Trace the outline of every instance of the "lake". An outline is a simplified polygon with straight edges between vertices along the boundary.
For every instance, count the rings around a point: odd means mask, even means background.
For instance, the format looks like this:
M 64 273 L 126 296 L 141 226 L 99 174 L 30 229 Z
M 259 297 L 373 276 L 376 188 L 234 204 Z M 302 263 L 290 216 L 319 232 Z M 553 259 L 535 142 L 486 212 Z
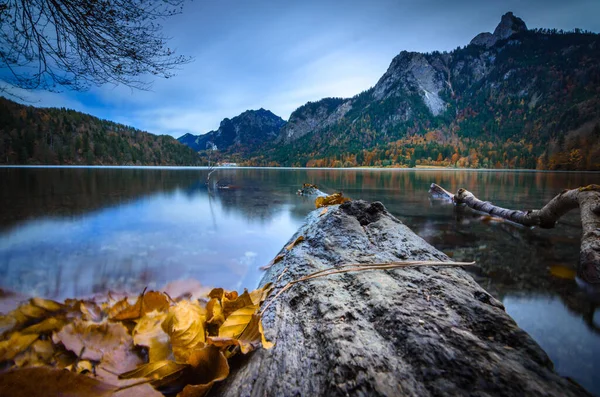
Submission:
M 572 211 L 552 230 L 522 228 L 503 222 L 494 222 L 467 209 L 443 204 L 429 198 L 428 189 L 432 181 L 452 192 L 463 186 L 479 197 L 501 206 L 524 209 L 539 208 L 563 189 L 600 182 L 599 173 L 553 173 L 520 171 L 271 169 L 219 168 L 210 178 L 229 189 L 207 189 L 205 182 L 208 170 L 200 168 L 58 168 L 0 168 L 0 286 L 3 298 L 9 291 L 29 296 L 33 295 L 62 300 L 68 297 L 83 297 L 112 290 L 138 294 L 145 288 L 158 289 L 175 280 L 195 279 L 207 286 L 219 286 L 228 289 L 255 288 L 262 276 L 258 267 L 268 263 L 295 232 L 314 207 L 314 199 L 296 195 L 297 189 L 305 182 L 316 184 L 325 192 L 341 191 L 350 198 L 382 201 L 388 210 L 430 243 L 456 260 L 477 261 L 479 268 L 471 274 L 483 287 L 504 303 L 508 312 L 549 354 L 558 372 L 573 379 L 600 397 L 600 308 L 600 295 L 579 285 L 570 275 L 577 264 L 581 229 L 578 212 Z

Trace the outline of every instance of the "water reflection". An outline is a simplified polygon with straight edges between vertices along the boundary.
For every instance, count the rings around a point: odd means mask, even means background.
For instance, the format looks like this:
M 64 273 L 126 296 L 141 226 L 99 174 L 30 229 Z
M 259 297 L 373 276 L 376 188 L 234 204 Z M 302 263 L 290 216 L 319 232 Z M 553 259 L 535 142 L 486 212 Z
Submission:
M 124 290 L 135 293 L 146 287 L 157 288 L 172 280 L 194 278 L 208 285 L 219 285 L 230 289 L 256 286 L 260 277 L 257 267 L 267 263 L 295 232 L 314 205 L 312 200 L 294 193 L 303 182 L 315 183 L 325 192 L 343 191 L 348 197 L 382 201 L 390 211 L 425 239 L 457 260 L 476 260 L 481 267 L 473 275 L 487 290 L 505 302 L 508 312 L 546 348 L 562 373 L 571 376 L 593 392 L 600 394 L 600 380 L 594 380 L 564 354 L 586 356 L 587 352 L 600 350 L 598 307 L 600 299 L 577 286 L 576 281 L 553 276 L 549 270 L 553 266 L 576 268 L 581 230 L 578 212 L 569 213 L 553 230 L 531 230 L 504 223 L 490 222 L 469 210 L 444 205 L 428 199 L 427 190 L 433 181 L 452 191 L 465 186 L 479 197 L 506 207 L 539 208 L 563 189 L 599 182 L 599 175 L 590 173 L 480 172 L 420 170 L 341 170 L 219 169 L 210 178 L 229 185 L 230 189 L 206 190 L 206 169 L 4 169 L 0 171 L 3 188 L 0 192 L 0 287 L 27 294 L 58 298 L 88 295 L 109 290 Z M 544 314 L 543 327 L 531 324 L 531 310 Z M 585 343 L 574 342 L 571 333 L 585 335 Z M 558 349 L 552 340 L 560 340 L 564 348 Z M 548 327 L 553 332 L 540 332 Z

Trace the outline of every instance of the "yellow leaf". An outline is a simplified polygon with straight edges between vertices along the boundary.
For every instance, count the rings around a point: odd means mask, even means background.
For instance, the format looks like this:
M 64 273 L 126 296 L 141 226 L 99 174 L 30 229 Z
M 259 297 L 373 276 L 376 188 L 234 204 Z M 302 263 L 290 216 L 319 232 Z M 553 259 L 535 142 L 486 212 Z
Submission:
M 550 266 L 550 272 L 554 277 L 573 280 L 576 278 L 576 271 L 570 268 L 564 266 L 558 265 L 552 265 L 554 266 Z
M 267 283 L 261 288 L 253 291 L 249 293 L 251 299 L 253 304 L 255 305 L 259 305 L 266 299 L 273 288 L 272 283 Z
M 267 341 L 264 335 L 264 329 L 262 323 L 262 319 L 259 319 L 258 326 L 261 337 L 261 343 L 264 349 L 271 349 L 274 345 L 274 343 Z
M 325 207 L 320 213 L 319 216 L 320 217 L 327 213 L 328 209 L 328 208 Z
M 316 208 L 319 208 L 331 205 L 341 204 L 348 201 L 352 201 L 349 198 L 345 197 L 344 198 L 342 193 L 334 193 L 334 194 L 326 196 L 320 196 L 316 198 L 315 203 Z
M 116 386 L 110 385 L 88 376 L 75 373 L 63 370 L 44 367 L 35 367 L 33 368 L 24 368 L 11 371 L 0 375 L 0 391 L 3 396 L 19 397 L 28 396 L 37 396 L 42 394 L 46 396 L 82 396 L 93 397 L 110 396 L 117 390 Z
M 174 355 L 177 361 L 186 362 L 188 357 L 192 350 L 204 347 L 205 337 L 205 331 L 206 311 L 197 304 L 186 301 L 180 301 L 175 306 L 170 307 L 166 318 L 162 324 L 163 330 L 169 335 Z
M 19 332 L 16 332 L 11 335 L 10 339 L 0 342 L 0 361 L 12 360 L 15 356 L 26 350 L 33 342 L 37 340 L 39 336 L 35 334 L 25 335 L 20 334 Z
M 30 300 L 31 304 L 45 310 L 49 312 L 54 312 L 62 310 L 65 306 L 55 301 L 35 297 Z
M 237 296 L 234 300 L 230 300 L 225 296 L 221 302 L 222 304 L 223 315 L 225 319 L 232 313 L 239 309 L 253 304 L 252 299 L 246 289 L 243 294 L 239 296 Z
M 222 288 L 215 288 L 209 292 L 208 297 L 211 298 L 222 299 L 224 293 L 224 289 Z
M 299 236 L 298 238 L 287 246 L 286 245 L 286 250 L 290 251 L 291 250 L 299 243 L 305 240 L 303 236 Z
M 14 358 L 15 364 L 19 367 L 30 366 L 28 367 L 50 365 L 52 364 L 54 353 L 54 348 L 50 340 L 40 340 L 38 339 L 25 351 Z
M 218 337 L 224 337 L 237 338 L 240 336 L 252 319 L 252 316 L 256 313 L 258 306 L 252 304 L 235 311 L 228 316 L 225 321 L 219 329 Z
M 242 353 L 245 354 L 253 350 L 262 344 L 263 348 L 270 349 L 274 344 L 265 340 L 260 314 L 252 314 L 247 324 L 244 324 L 243 330 L 239 336 L 235 337 L 229 336 L 209 337 L 207 340 L 208 343 L 217 347 L 239 346 Z
M 168 336 L 162 328 L 161 325 L 166 318 L 167 314 L 156 311 L 148 313 L 139 320 L 132 332 L 133 340 L 136 345 L 148 347 L 149 362 L 162 361 L 171 358 L 172 351 Z
M 151 383 L 154 387 L 158 388 L 169 385 L 177 384 L 181 383 L 176 381 L 185 376 L 190 367 L 188 364 L 181 364 L 168 360 L 162 360 L 164 361 L 153 362 L 139 366 L 139 367 L 131 371 L 126 372 L 119 375 L 119 379 L 147 378 L 152 379 Z M 180 390 L 181 386 L 177 389 Z
M 20 331 L 24 334 L 40 334 L 52 332 L 60 330 L 66 323 L 65 319 L 61 317 L 50 317 L 37 324 L 30 326 Z
M 186 385 L 182 391 L 178 393 L 176 397 L 203 397 L 209 392 L 213 385 L 213 381 L 209 384 L 195 385 Z
M 207 312 L 207 323 L 213 325 L 220 326 L 225 320 L 221 303 L 218 298 L 212 298 L 207 304 L 206 308 Z
M 49 312 L 44 309 L 30 303 L 26 304 L 20 306 L 16 311 L 23 315 L 28 319 L 40 319 L 48 316 Z
M 211 382 L 224 380 L 229 375 L 229 366 L 227 360 L 221 351 L 214 346 L 207 346 L 202 349 L 196 350 L 191 353 L 188 359 L 188 363 L 192 369 L 191 373 L 193 374 L 193 384 L 206 384 Z
M 166 295 L 160 292 L 154 291 L 150 291 L 139 296 L 138 299 L 134 305 L 126 307 L 115 315 L 111 317 L 111 319 L 120 321 L 127 320 L 134 320 L 139 318 L 145 314 L 155 310 L 160 311 L 167 311 L 170 305 Z
M 112 319 L 120 313 L 131 306 L 128 300 L 126 297 L 118 301 L 108 309 L 108 317 Z

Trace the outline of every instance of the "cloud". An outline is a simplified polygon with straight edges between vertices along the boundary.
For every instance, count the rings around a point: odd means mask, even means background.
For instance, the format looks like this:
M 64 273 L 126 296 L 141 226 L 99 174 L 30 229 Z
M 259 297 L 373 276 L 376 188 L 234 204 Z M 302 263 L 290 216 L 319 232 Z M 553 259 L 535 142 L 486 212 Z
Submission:
M 287 120 L 292 111 L 307 102 L 333 96 L 350 97 L 374 85 L 387 68 L 393 57 L 403 50 L 421 51 L 450 50 L 466 44 L 481 31 L 493 31 L 503 12 L 512 11 L 531 27 L 581 28 L 600 31 L 600 3 L 596 0 L 574 0 L 566 3 L 561 0 L 493 1 L 458 0 L 453 2 L 437 0 L 350 0 L 343 3 L 332 0 L 308 0 L 300 2 L 258 0 L 250 2 L 223 0 L 218 2 L 195 1 L 186 3 L 182 14 L 165 21 L 165 33 L 173 39 L 168 43 L 180 53 L 193 56 L 196 61 L 182 66 L 175 78 L 154 81 L 152 91 L 133 91 L 126 87 L 103 86 L 84 93 L 65 92 L 60 94 L 34 93 L 41 106 L 65 106 L 156 133 L 179 136 L 187 132 L 198 134 L 217 128 L 224 117 L 231 118 L 248 109 L 267 108 Z

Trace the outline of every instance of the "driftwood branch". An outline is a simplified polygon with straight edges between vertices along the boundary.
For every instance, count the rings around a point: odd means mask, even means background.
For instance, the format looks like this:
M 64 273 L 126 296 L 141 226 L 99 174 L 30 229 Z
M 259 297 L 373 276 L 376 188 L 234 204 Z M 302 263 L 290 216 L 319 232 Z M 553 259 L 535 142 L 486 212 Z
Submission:
M 600 284 L 600 185 L 590 185 L 575 189 L 565 190 L 556 196 L 541 209 L 524 211 L 508 209 L 496 206 L 490 203 L 479 199 L 466 189 L 459 189 L 456 194 L 452 194 L 436 184 L 432 184 L 429 191 L 432 196 L 452 202 L 456 204 L 465 205 L 475 210 L 506 219 L 515 223 L 530 227 L 553 228 L 560 217 L 571 210 L 580 207 L 583 233 L 582 233 L 578 271 L 578 276 L 583 280 L 590 283 Z

